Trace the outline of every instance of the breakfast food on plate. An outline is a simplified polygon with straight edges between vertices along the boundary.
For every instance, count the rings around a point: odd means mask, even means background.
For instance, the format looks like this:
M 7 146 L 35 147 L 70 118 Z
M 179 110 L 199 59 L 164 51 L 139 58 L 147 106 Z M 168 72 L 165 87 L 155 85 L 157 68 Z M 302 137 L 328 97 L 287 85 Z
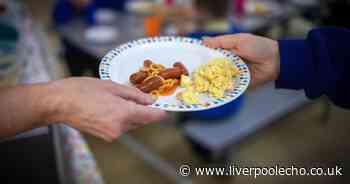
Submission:
M 221 98 L 224 96 L 224 92 L 228 90 L 232 90 L 234 87 L 234 82 L 233 77 L 239 76 L 239 71 L 232 62 L 226 59 L 222 58 L 218 58 L 212 60 L 207 64 L 202 65 L 195 70 L 193 74 L 194 84 L 195 89 L 199 92 L 206 92 L 212 97 L 217 98 Z
M 176 64 L 175 62 L 173 66 L 181 69 L 183 74 L 183 75 L 188 76 L 189 74 L 189 73 L 185 66 L 180 62 L 176 62 Z
M 134 84 L 138 84 L 142 82 L 146 79 L 148 75 L 147 72 L 143 71 L 138 71 L 140 72 L 135 73 L 130 76 L 130 82 Z
M 181 77 L 181 81 L 180 86 L 183 88 L 190 88 L 193 84 L 193 83 L 190 77 L 185 75 L 182 75 Z
M 200 99 L 200 93 L 198 93 L 198 92 L 193 89 L 195 88 L 189 88 L 185 90 L 180 92 L 175 96 L 185 104 L 187 105 L 202 104 L 201 100 Z
M 233 78 L 239 75 L 239 71 L 232 62 L 224 58 L 217 58 L 212 60 L 207 64 L 202 65 L 197 68 L 192 74 L 192 80 L 186 76 L 182 76 L 180 86 L 186 90 L 180 92 L 176 97 L 183 102 L 188 105 L 199 104 L 201 103 L 199 99 L 200 99 L 199 95 L 202 93 L 207 93 L 210 97 L 218 99 L 223 97 L 225 92 L 229 90 L 233 90 L 234 86 L 234 82 Z
M 183 73 L 183 70 L 181 68 L 175 67 L 173 68 L 171 68 L 165 69 L 161 71 L 160 70 L 159 76 L 163 78 L 164 79 L 176 79 L 180 78 Z
M 182 75 L 188 75 L 188 71 L 182 63 L 178 62 L 174 63 L 173 68 L 167 68 L 160 64 L 156 64 L 149 60 L 145 60 L 141 69 L 137 72 L 131 75 L 129 79 L 131 83 L 135 85 L 137 88 L 146 93 L 149 93 L 156 96 L 168 96 L 174 93 L 176 89 L 180 83 L 180 79 Z
M 146 93 L 150 93 L 152 91 L 157 89 L 163 85 L 163 81 L 161 77 L 157 76 L 153 76 L 145 80 L 140 84 L 137 84 L 136 87 L 142 91 Z
M 201 97 L 202 94 L 206 94 L 213 98 L 218 99 L 224 97 L 225 92 L 234 89 L 234 81 L 233 79 L 239 75 L 239 71 L 230 60 L 223 58 L 217 58 L 210 61 L 206 64 L 201 65 L 192 72 L 191 78 L 187 69 L 182 63 L 178 62 L 174 63 L 172 68 L 167 68 L 160 64 L 156 64 L 149 60 L 145 60 L 141 69 L 137 72 L 131 75 L 129 81 L 139 89 L 145 93 L 149 93 L 155 96 L 168 96 L 173 94 L 179 85 L 183 90 L 176 94 L 177 99 L 187 105 L 202 104 Z

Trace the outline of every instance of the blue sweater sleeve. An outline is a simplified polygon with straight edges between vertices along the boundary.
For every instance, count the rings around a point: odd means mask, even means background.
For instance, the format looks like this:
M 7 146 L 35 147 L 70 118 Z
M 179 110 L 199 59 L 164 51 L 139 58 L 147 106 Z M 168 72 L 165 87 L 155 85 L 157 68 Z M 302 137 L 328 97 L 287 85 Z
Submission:
M 319 29 L 315 29 L 309 33 L 306 39 L 302 40 L 279 40 L 280 58 L 280 75 L 276 82 L 276 88 L 299 89 L 303 89 L 307 97 L 313 99 L 323 95 L 328 96 L 332 102 L 341 107 L 350 109 L 350 52 L 348 44 L 350 43 L 350 31 L 346 29 L 336 28 L 323 28 Z

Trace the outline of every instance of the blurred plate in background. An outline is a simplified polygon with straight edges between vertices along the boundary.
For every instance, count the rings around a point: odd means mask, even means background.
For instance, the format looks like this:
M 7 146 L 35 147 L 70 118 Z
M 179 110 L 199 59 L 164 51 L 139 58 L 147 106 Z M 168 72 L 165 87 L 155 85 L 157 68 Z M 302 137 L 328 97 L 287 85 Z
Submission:
M 118 29 L 114 26 L 109 26 L 106 25 L 102 26 L 93 26 L 87 29 L 84 36 L 86 40 L 93 43 L 104 44 L 108 43 L 113 42 L 119 37 L 119 33 Z

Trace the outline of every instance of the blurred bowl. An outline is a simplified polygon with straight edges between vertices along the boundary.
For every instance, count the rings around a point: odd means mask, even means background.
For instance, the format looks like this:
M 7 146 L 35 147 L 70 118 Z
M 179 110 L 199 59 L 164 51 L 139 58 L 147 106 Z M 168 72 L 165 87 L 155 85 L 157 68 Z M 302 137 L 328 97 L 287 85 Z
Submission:
M 106 26 L 93 26 L 87 29 L 84 36 L 85 36 L 85 39 L 90 42 L 100 44 L 104 44 L 113 42 L 119 37 L 119 33 L 116 27 L 112 26 L 108 26 L 104 25 Z
M 110 25 L 116 23 L 117 19 L 117 14 L 111 9 L 104 8 L 102 9 L 98 9 L 95 14 L 95 20 L 97 24 L 102 25 Z
M 134 1 L 129 1 L 126 5 L 126 10 L 131 13 L 138 14 L 150 14 L 152 13 L 153 5 L 155 5 L 151 2 L 143 1 L 138 1 L 132 0 Z
M 235 100 L 220 107 L 212 109 L 202 111 L 192 112 L 190 114 L 191 117 L 197 119 L 209 121 L 219 120 L 231 117 L 238 112 L 241 107 L 242 107 L 244 99 L 244 95 L 242 95 Z

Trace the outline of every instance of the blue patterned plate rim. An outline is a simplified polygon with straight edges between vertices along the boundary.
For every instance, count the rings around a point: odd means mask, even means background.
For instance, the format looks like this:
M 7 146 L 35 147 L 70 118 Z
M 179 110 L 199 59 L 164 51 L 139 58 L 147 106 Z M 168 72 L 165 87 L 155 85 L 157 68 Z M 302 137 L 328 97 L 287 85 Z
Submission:
M 211 49 L 222 54 L 226 58 L 233 62 L 240 72 L 240 75 L 237 77 L 239 82 L 232 91 L 226 92 L 224 98 L 220 99 L 213 99 L 209 102 L 207 102 L 202 105 L 192 105 L 160 103 L 156 102 L 150 106 L 160 108 L 168 111 L 181 112 L 186 112 L 207 110 L 215 108 L 226 104 L 236 99 L 244 93 L 248 87 L 251 79 L 250 74 L 248 67 L 241 58 L 236 55 L 232 52 L 223 49 L 217 48 L 219 49 Z M 205 47 L 201 40 L 186 37 L 172 36 L 163 36 L 159 37 L 155 37 L 143 38 L 136 40 L 131 41 L 121 45 L 110 51 L 103 57 L 100 63 L 99 68 L 100 79 L 105 80 L 111 80 L 111 74 L 110 70 L 113 59 L 118 56 L 125 51 L 133 48 L 147 44 L 161 43 L 168 42 L 178 42 L 199 45 Z

